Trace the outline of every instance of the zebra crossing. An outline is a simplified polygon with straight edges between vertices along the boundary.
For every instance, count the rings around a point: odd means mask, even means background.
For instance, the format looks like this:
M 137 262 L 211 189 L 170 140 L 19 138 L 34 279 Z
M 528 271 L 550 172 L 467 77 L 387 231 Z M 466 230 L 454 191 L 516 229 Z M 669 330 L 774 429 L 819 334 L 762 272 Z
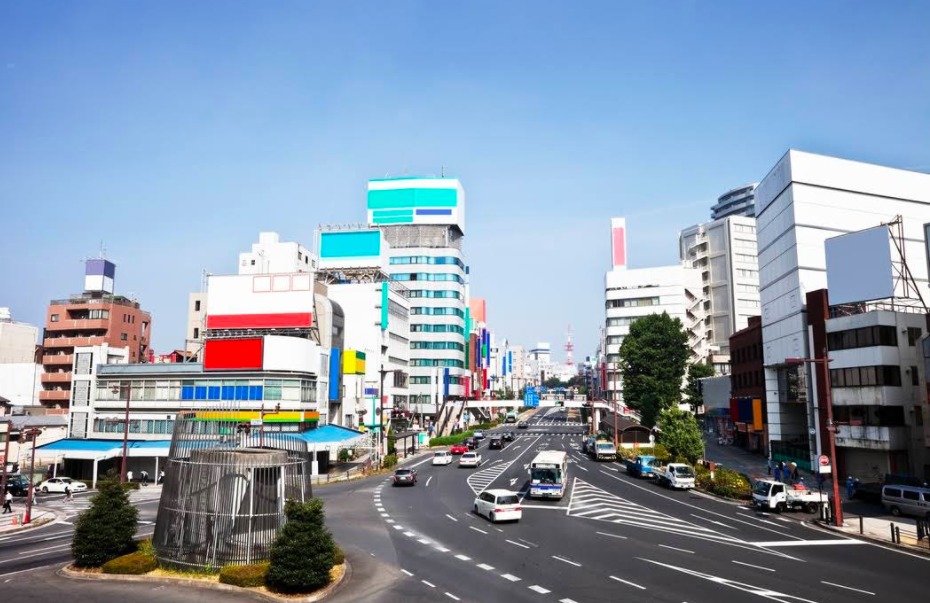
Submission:
M 468 485 L 476 495 L 484 490 L 513 464 L 513 461 L 509 461 L 495 464 L 485 469 L 481 469 L 472 473 L 466 480 Z
M 539 421 L 541 422 L 533 423 L 529 424 L 529 427 L 581 427 L 587 425 L 582 422 L 558 421 Z
M 575 477 L 567 513 L 568 516 L 607 522 L 714 540 L 733 541 L 733 537 L 648 508 L 596 487 Z

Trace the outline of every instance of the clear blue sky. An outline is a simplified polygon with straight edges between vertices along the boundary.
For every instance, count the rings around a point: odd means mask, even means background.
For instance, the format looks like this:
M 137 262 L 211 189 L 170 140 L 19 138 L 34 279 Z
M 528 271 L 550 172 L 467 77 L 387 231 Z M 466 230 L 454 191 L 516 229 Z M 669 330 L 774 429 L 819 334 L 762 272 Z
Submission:
M 121 0 L 89 2 L 2 2 L 0 13 L 0 306 L 11 306 L 17 320 L 42 324 L 47 302 L 82 289 L 82 260 L 104 248 L 117 267 L 117 292 L 136 295 L 154 315 L 154 346 L 160 353 L 183 345 L 187 292 L 199 289 L 201 271 L 234 272 L 237 257 L 266 229 L 309 245 L 318 224 L 363 222 L 367 178 L 445 172 L 460 177 L 468 194 L 466 252 L 472 268 L 472 295 L 488 299 L 489 319 L 497 334 L 527 345 L 547 340 L 560 350 L 569 322 L 574 326 L 577 356 L 593 353 L 603 316 L 603 279 L 609 263 L 609 217 L 628 217 L 630 264 L 639 268 L 676 262 L 678 230 L 706 219 L 717 194 L 762 177 L 789 147 L 930 172 L 930 2 L 817 2 L 496 2 L 132 2 Z

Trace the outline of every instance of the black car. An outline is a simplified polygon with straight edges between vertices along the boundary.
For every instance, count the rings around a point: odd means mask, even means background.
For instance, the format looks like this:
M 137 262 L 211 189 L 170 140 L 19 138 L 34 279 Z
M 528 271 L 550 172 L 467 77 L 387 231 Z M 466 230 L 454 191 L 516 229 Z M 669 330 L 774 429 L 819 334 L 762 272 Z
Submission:
M 8 475 L 6 485 L 8 491 L 14 496 L 27 496 L 29 485 L 29 481 L 27 477 L 22 475 Z
M 392 486 L 407 485 L 412 486 L 416 484 L 417 478 L 417 471 L 414 469 L 399 468 L 394 471 Z
M 504 447 L 503 442 L 503 438 L 495 436 L 489 439 L 488 448 L 491 449 L 501 449 Z
M 528 427 L 528 423 L 525 421 L 522 420 L 518 422 L 517 427 L 520 428 L 526 428 Z
M 478 440 L 473 437 L 468 437 L 464 442 L 466 446 L 467 446 L 469 450 L 476 450 L 479 446 Z
M 504 432 L 501 437 L 503 441 L 507 442 L 511 442 L 515 440 L 515 436 L 514 432 L 510 431 L 506 432 Z

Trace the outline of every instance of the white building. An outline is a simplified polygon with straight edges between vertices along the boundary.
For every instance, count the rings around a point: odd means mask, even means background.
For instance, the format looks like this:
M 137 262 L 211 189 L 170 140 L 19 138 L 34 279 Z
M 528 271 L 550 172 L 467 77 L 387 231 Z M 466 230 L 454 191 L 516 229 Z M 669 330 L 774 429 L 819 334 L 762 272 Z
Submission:
M 260 232 L 258 243 L 253 243 L 250 251 L 239 253 L 238 274 L 262 274 L 285 273 L 312 272 L 316 267 L 316 258 L 306 247 L 296 242 L 282 242 L 278 233 L 272 232 Z
M 756 229 L 755 218 L 736 215 L 726 217 L 690 227 L 679 233 L 679 252 L 682 261 L 690 261 L 693 267 L 701 272 L 704 319 L 704 335 L 699 355 L 706 356 L 721 375 L 729 372 L 729 338 L 731 334 L 746 327 L 750 316 L 759 316 L 761 311 L 760 305 Z
M 99 437 L 92 433 L 98 431 L 102 432 L 108 429 L 95 429 L 95 425 L 100 428 L 98 418 L 94 411 L 93 401 L 97 399 L 97 374 L 99 366 L 113 364 L 129 364 L 129 352 L 127 348 L 113 348 L 106 344 L 101 345 L 75 348 L 72 369 L 72 384 L 68 423 L 68 437 L 84 439 L 90 437 Z M 107 415 L 104 420 L 121 420 L 125 418 Z
M 619 369 L 620 347 L 630 328 L 630 324 L 638 318 L 652 314 L 667 312 L 671 317 L 680 319 L 688 335 L 692 362 L 704 361 L 706 357 L 704 338 L 704 317 L 701 272 L 685 262 L 680 265 L 637 269 L 628 269 L 626 265 L 625 234 L 625 220 L 615 217 L 612 221 L 612 269 L 605 274 L 605 297 L 606 319 L 605 341 L 606 353 L 606 376 L 605 391 L 608 400 L 622 401 L 622 383 Z
M 891 222 L 897 215 L 902 218 L 904 252 L 919 290 L 927 291 L 927 272 L 923 225 L 930 221 L 930 175 L 791 150 L 777 162 L 755 191 L 768 423 L 773 450 L 780 445 L 806 448 L 811 458 L 818 451 L 809 430 L 816 432 L 816 425 L 810 425 L 808 408 L 787 388 L 786 376 L 793 370 L 784 366 L 786 358 L 808 358 L 814 355 L 810 349 L 805 305 L 807 292 L 827 288 L 824 243 L 826 239 Z M 804 400 L 818 404 L 809 388 L 801 387 Z M 896 283 L 895 296 L 905 297 L 905 281 Z
M 7 399 L 12 406 L 29 406 L 38 405 L 38 394 L 42 390 L 41 379 L 43 372 L 42 364 L 36 362 L 37 344 L 40 329 L 36 326 L 13 321 L 9 308 L 0 308 L 0 398 Z
M 718 198 L 717 202 L 711 209 L 711 213 L 712 221 L 734 215 L 753 217 L 756 215 L 755 210 L 755 190 L 759 183 L 753 183 L 726 192 Z
M 369 226 L 379 228 L 390 247 L 388 271 L 392 280 L 408 286 L 410 302 L 410 401 L 425 415 L 433 417 L 444 400 L 464 398 L 469 373 L 465 356 L 466 282 L 466 265 L 463 251 L 465 196 L 459 180 L 451 178 L 391 178 L 369 181 L 367 203 Z

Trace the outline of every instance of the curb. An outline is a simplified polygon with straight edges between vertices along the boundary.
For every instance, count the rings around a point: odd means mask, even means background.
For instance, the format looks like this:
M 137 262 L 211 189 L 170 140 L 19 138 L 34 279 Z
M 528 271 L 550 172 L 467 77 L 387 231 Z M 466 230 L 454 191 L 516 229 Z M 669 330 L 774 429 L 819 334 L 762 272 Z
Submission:
M 845 535 L 850 538 L 878 545 L 892 550 L 930 557 L 930 548 L 926 548 L 909 545 L 900 545 L 875 537 L 854 532 L 848 532 L 837 527 L 812 520 L 808 524 L 819 529 Z
M 34 520 L 27 524 L 21 524 L 15 527 L 11 527 L 8 529 L 0 530 L 0 535 L 9 534 L 14 534 L 48 525 L 56 522 L 59 519 L 56 513 L 48 512 L 53 516 L 49 518 L 45 517 Z
M 171 584 L 189 587 L 194 587 L 240 594 L 249 593 L 258 598 L 277 603 L 283 602 L 302 603 L 314 603 L 322 600 L 331 595 L 346 582 L 351 575 L 351 566 L 346 558 L 344 565 L 344 571 L 338 579 L 317 592 L 304 596 L 279 595 L 252 588 L 239 587 L 211 581 L 179 577 L 91 573 L 85 573 L 72 570 L 69 564 L 62 567 L 56 573 L 60 576 L 70 579 L 93 581 L 110 581 L 139 582 L 163 584 Z

